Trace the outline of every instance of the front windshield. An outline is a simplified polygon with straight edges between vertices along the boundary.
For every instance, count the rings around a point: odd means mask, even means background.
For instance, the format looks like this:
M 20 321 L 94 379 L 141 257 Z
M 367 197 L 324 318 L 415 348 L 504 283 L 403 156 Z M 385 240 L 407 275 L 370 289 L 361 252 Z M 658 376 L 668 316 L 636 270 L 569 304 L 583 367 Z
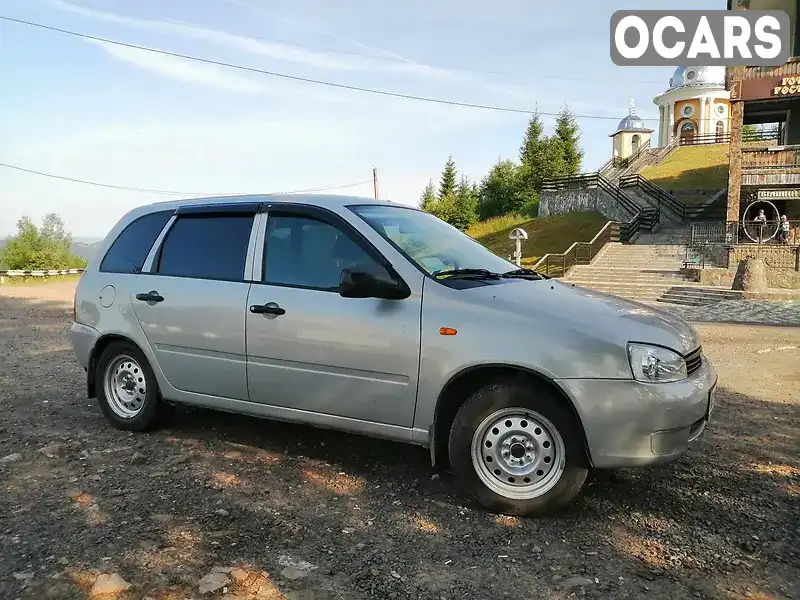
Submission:
M 517 268 L 514 264 L 499 257 L 483 246 L 451 225 L 426 212 L 398 206 L 364 205 L 349 207 L 353 211 L 382 236 L 391 242 L 428 274 L 457 269 L 483 269 L 498 273 L 504 273 Z

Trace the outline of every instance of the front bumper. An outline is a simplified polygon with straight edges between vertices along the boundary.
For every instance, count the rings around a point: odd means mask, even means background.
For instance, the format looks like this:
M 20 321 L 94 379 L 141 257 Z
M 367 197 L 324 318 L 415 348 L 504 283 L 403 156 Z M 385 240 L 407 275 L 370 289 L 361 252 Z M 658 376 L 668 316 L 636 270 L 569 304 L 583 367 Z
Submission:
M 100 332 L 93 328 L 76 322 L 73 322 L 69 332 L 69 337 L 77 358 L 79 362 L 84 369 L 88 369 L 91 352 L 100 336 Z
M 586 436 L 592 466 L 599 468 L 616 468 L 671 463 L 687 450 L 689 443 L 700 437 L 706 426 L 712 410 L 718 375 L 704 356 L 701 368 L 689 378 L 679 382 L 660 384 L 648 384 L 630 380 L 600 380 L 596 379 L 558 380 L 558 384 L 572 398 L 581 419 Z

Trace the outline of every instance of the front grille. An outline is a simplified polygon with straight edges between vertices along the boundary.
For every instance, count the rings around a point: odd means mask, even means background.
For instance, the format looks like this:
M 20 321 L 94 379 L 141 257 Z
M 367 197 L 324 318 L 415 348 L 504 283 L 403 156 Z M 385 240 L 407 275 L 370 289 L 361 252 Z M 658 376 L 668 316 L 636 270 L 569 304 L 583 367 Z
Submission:
M 685 356 L 685 360 L 687 369 L 687 375 L 690 376 L 697 371 L 701 367 L 702 361 L 702 349 L 700 346 L 699 348 Z

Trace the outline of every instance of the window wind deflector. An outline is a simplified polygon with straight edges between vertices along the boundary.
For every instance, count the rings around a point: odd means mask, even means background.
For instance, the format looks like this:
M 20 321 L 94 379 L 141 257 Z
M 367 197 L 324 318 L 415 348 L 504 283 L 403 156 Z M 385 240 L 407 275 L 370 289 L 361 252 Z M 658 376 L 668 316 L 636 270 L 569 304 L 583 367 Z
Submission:
M 501 275 L 485 269 L 465 268 L 461 269 L 457 269 L 437 271 L 431 274 L 436 278 L 445 278 L 449 279 L 458 278 L 492 279 L 497 279 L 501 278 Z
M 531 269 L 523 268 L 513 270 L 502 274 L 503 277 L 508 278 L 515 278 L 536 280 L 547 279 L 551 279 L 550 277 L 544 274 L 538 272 Z

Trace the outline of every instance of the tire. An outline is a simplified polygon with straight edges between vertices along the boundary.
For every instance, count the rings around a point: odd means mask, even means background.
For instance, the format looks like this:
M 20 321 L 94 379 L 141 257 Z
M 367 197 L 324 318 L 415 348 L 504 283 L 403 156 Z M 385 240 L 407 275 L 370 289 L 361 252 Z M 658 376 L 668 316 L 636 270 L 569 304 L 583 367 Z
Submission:
M 577 497 L 587 477 L 588 469 L 582 434 L 570 409 L 556 393 L 542 385 L 531 384 L 530 380 L 521 378 L 493 382 L 473 393 L 460 408 L 451 427 L 448 449 L 451 465 L 458 481 L 467 493 L 493 512 L 517 516 L 538 516 L 555 513 L 563 509 Z
M 99 405 L 104 415 L 116 428 L 129 431 L 143 431 L 154 428 L 164 423 L 172 416 L 174 408 L 162 400 L 157 382 L 148 361 L 139 348 L 130 342 L 114 341 L 103 351 L 96 364 L 95 380 L 98 384 L 97 389 L 97 397 Z

